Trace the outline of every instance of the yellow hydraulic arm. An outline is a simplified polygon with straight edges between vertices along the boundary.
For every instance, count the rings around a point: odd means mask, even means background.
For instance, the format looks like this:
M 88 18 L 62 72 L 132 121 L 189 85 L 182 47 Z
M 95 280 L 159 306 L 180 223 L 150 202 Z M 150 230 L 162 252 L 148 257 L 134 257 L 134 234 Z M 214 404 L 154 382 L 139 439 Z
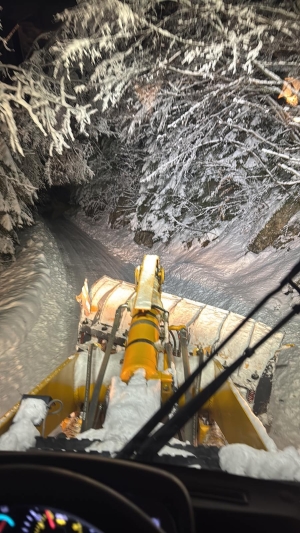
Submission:
M 130 302 L 129 301 L 132 319 L 125 348 L 124 362 L 122 367 L 120 376 L 123 381 L 127 382 L 138 368 L 144 368 L 146 375 L 146 379 L 160 379 L 162 383 L 162 399 L 165 400 L 172 392 L 172 385 L 173 379 L 171 374 L 158 371 L 158 352 L 164 352 L 164 346 L 168 341 L 168 314 L 164 311 L 161 299 L 161 291 L 164 278 L 164 270 L 160 265 L 158 256 L 154 255 L 148 255 L 144 257 L 142 265 L 136 268 L 135 275 L 136 290 Z M 165 365 L 166 370 L 168 367 L 166 353 L 164 357 Z M 164 327 L 161 333 L 161 322 L 164 321 Z M 163 336 L 163 342 L 159 339 Z

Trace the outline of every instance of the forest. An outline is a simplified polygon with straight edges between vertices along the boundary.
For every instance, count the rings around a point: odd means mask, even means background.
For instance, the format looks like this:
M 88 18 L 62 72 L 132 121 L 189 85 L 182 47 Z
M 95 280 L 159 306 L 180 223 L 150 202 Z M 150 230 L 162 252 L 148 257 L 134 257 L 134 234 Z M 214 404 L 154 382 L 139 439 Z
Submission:
M 0 60 L 0 244 L 2 262 L 12 259 L 21 227 L 34 223 L 37 202 L 47 204 L 50 187 L 70 187 L 70 202 L 93 220 L 107 220 L 115 228 L 126 225 L 140 243 L 146 234 L 150 242 L 161 241 L 167 244 L 177 235 L 189 247 L 195 238 L 205 247 L 238 220 L 243 228 L 255 227 L 254 242 L 248 244 L 256 252 L 263 248 L 255 239 L 279 211 L 281 228 L 300 208 L 300 78 L 299 55 L 300 33 L 300 0 L 235 1 L 229 0 L 77 0 L 76 4 L 55 15 L 55 30 L 39 34 L 32 43 L 24 61 L 18 65 Z M 9 58 L 10 44 L 9 37 L 0 31 L 0 49 Z

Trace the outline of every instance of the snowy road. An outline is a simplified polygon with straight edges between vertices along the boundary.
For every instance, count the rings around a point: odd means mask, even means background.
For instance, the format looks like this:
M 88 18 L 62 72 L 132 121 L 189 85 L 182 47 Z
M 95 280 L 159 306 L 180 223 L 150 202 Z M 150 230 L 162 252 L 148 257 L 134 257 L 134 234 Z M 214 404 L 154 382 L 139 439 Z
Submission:
M 47 225 L 55 238 L 62 257 L 67 274 L 74 285 L 75 294 L 79 294 L 85 278 L 87 278 L 90 286 L 98 279 L 104 275 L 134 283 L 134 268 L 133 264 L 125 262 L 118 257 L 109 252 L 106 246 L 90 237 L 76 225 L 69 220 L 62 218 L 47 221 Z
M 79 294 L 85 277 L 92 283 L 104 274 L 132 282 L 134 277 L 134 269 L 133 265 L 115 256 L 102 244 L 94 240 L 71 222 L 62 218 L 51 220 L 38 220 L 36 225 L 21 232 L 20 236 L 21 246 L 17 256 L 17 261 L 1 274 L 2 280 L 2 292 L 0 298 L 0 417 L 18 401 L 23 393 L 27 393 L 69 356 L 74 351 L 77 339 L 77 330 L 79 318 L 79 307 L 74 295 Z M 33 259 L 41 257 L 34 266 Z M 26 293 L 27 286 L 30 281 L 30 286 Z

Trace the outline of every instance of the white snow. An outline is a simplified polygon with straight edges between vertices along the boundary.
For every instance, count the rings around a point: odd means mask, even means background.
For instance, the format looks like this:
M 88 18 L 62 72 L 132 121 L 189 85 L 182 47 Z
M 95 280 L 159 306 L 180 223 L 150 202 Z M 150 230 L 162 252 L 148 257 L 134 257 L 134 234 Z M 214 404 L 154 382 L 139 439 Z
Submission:
M 264 295 L 277 285 L 299 259 L 300 245 L 300 238 L 296 236 L 285 249 L 268 248 L 259 254 L 254 254 L 247 250 L 247 244 L 256 233 L 259 221 L 243 231 L 238 223 L 229 224 L 217 239 L 204 249 L 195 239 L 190 249 L 186 251 L 177 237 L 167 246 L 161 243 L 154 243 L 151 253 L 159 255 L 166 272 L 165 278 L 164 291 L 234 312 L 245 316 Z M 109 229 L 105 220 L 95 223 L 81 213 L 72 220 L 93 238 L 105 244 L 111 252 L 124 260 L 139 265 L 144 255 L 149 252 L 149 248 L 137 245 L 133 239 L 134 235 L 126 228 L 115 230 Z M 290 309 L 292 298 L 291 294 L 285 295 L 279 292 L 254 318 L 271 326 Z M 300 318 L 297 317 L 284 328 L 286 333 L 285 342 L 300 342 Z M 274 211 L 279 208 L 274 200 Z
M 15 423 L 10 426 L 9 431 L 3 434 L 0 438 L 0 451 L 25 451 L 30 448 L 35 446 L 35 438 L 41 434 L 29 420 L 23 420 L 18 423 Z
M 31 447 L 35 447 L 35 437 L 41 435 L 34 425 L 39 425 L 46 416 L 47 407 L 44 401 L 40 399 L 31 398 L 27 398 L 22 401 L 18 411 L 13 420 L 12 424 L 7 432 L 0 436 L 0 451 L 25 451 Z
M 17 423 L 25 419 L 31 421 L 35 425 L 39 425 L 46 416 L 47 408 L 46 403 L 42 399 L 34 398 L 27 398 L 23 399 L 17 412 L 14 418 L 14 423 Z
M 172 456 L 179 456 L 186 457 L 191 456 L 195 457 L 195 455 L 188 451 L 183 449 L 174 448 L 170 446 L 167 445 L 163 447 L 158 453 L 159 456 L 167 455 Z M 181 444 L 181 441 L 179 441 L 177 442 Z
M 276 372 L 276 380 L 274 384 L 270 404 L 270 408 L 271 426 L 269 434 L 275 441 L 280 450 L 291 445 L 299 447 L 300 435 L 299 427 L 300 385 L 300 363 L 299 348 L 294 346 L 288 346 L 279 353 Z
M 17 346 L 20 342 L 24 341 L 28 333 L 32 328 L 41 309 L 41 293 L 46 292 L 50 284 L 50 271 L 47 264 L 45 255 L 40 250 L 39 243 L 33 243 L 30 247 L 24 248 L 20 256 L 18 263 L 1 273 L 0 300 L 0 353 L 3 354 L 10 349 Z
M 113 378 L 111 384 L 109 398 L 109 403 L 103 428 L 98 430 L 89 430 L 78 435 L 77 438 L 82 439 L 87 438 L 98 439 L 102 442 L 94 443 L 88 447 L 86 451 L 107 451 L 113 453 L 121 449 L 128 441 L 160 407 L 161 384 L 159 380 L 145 380 L 145 369 L 138 369 L 127 384 L 121 380 L 118 376 Z
M 35 226 L 22 231 L 19 236 L 22 248 L 14 263 L 1 272 L 0 295 L 0 417 L 16 403 L 20 400 L 22 394 L 28 393 L 47 375 L 75 351 L 79 311 L 79 307 L 75 299 L 75 291 L 68 276 L 55 240 L 43 221 L 38 219 Z
M 220 463 L 222 470 L 232 474 L 257 478 L 279 480 L 300 481 L 300 454 L 298 450 L 293 447 L 289 447 L 281 451 L 272 451 L 267 452 L 263 450 L 256 450 L 244 444 L 231 444 L 221 448 L 219 452 Z

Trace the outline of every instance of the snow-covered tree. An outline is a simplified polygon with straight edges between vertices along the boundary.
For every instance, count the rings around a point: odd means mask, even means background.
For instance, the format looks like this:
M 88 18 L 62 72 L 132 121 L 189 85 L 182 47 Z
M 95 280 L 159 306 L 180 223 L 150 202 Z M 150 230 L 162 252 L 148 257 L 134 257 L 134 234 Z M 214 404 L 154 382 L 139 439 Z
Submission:
M 298 54 L 300 31 L 299 7 L 296 2 L 242 2 L 223 0 L 126 0 L 77 0 L 77 5 L 56 16 L 62 24 L 41 49 L 37 40 L 27 61 L 19 67 L 0 65 L 11 78 L 11 83 L 0 82 L 0 118 L 4 129 L 5 151 L 10 153 L 10 165 L 4 162 L 0 190 L 8 209 L 9 183 L 23 203 L 19 214 L 12 208 L 5 211 L 2 226 L 8 232 L 22 220 L 23 206 L 30 205 L 37 190 L 46 184 L 87 183 L 76 188 L 75 197 L 90 215 L 97 216 L 105 209 L 118 209 L 134 214 L 132 229 L 149 229 L 166 242 L 176 231 L 186 232 L 186 238 L 202 236 L 225 221 L 237 216 L 249 221 L 267 208 L 270 195 L 277 194 L 281 202 L 289 195 L 298 195 L 300 171 L 299 77 Z M 279 104 L 288 100 L 281 89 L 286 78 L 285 87 L 292 99 L 285 107 Z M 33 190 L 21 188 L 26 178 Z M 7 214 L 14 213 L 9 226 Z M 26 165 L 19 163 L 25 155 Z
M 300 34 L 299 12 L 296 4 L 287 3 L 280 7 L 271 2 L 233 2 L 218 0 L 178 1 L 145 3 L 133 0 L 126 3 L 108 0 L 101 3 L 89 0 L 79 2 L 75 10 L 67 10 L 58 17 L 64 22 L 63 38 L 54 48 L 59 54 L 56 65 L 56 71 L 71 78 L 79 60 L 82 81 L 76 90 L 82 94 L 94 95 L 92 100 L 99 103 L 101 114 L 114 123 L 114 131 L 128 147 L 128 161 L 132 162 L 133 154 L 140 153 L 136 160 L 140 184 L 133 229 L 150 229 L 160 238 L 167 241 L 176 230 L 201 236 L 224 220 L 229 220 L 236 216 L 244 217 L 249 222 L 267 208 L 270 195 L 277 191 L 282 201 L 288 195 L 297 194 L 300 162 L 299 107 L 281 107 L 279 99 L 284 79 L 295 80 L 299 78 L 297 45 Z M 117 144 L 111 143 L 111 151 L 104 156 L 106 171 L 95 174 L 90 196 L 84 195 L 86 205 L 91 200 L 89 211 L 95 213 L 95 190 L 99 183 L 98 195 L 104 200 L 108 182 L 111 186 L 115 178 L 109 169 L 114 158 L 119 158 Z M 299 96 L 296 83 L 286 82 L 294 98 Z

